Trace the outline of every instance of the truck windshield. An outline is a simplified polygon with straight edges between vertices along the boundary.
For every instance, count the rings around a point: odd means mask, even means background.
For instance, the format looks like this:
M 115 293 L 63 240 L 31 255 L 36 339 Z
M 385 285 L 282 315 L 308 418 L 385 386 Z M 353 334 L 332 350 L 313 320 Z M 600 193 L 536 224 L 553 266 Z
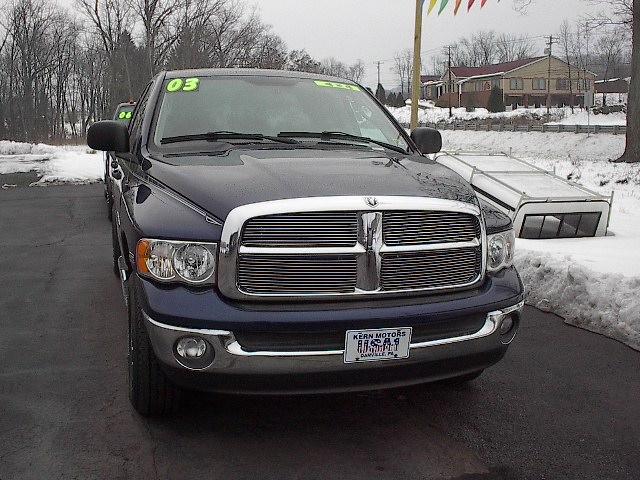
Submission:
M 306 144 L 322 142 L 362 144 L 362 139 L 371 139 L 378 143 L 369 143 L 373 149 L 387 144 L 406 151 L 408 147 L 401 133 L 380 108 L 360 87 L 351 83 L 309 79 L 261 76 L 220 76 L 218 77 L 180 78 L 167 80 L 163 86 L 160 109 L 155 125 L 154 142 L 157 147 L 166 146 L 168 139 L 190 142 L 215 141 L 217 137 L 206 136 L 207 132 L 231 132 L 254 136 L 248 140 L 256 140 L 257 135 L 277 137 L 284 135 Z M 344 135 L 327 135 L 326 132 L 339 132 Z M 219 141 L 230 141 L 228 136 L 224 138 L 220 135 Z

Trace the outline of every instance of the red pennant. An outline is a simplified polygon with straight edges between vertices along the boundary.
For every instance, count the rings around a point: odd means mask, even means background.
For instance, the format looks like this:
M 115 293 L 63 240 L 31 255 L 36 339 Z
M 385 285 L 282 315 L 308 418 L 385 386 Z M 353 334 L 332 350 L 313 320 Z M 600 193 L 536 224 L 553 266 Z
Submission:
M 468 10 L 469 12 L 475 2 L 475 0 L 469 0 L 468 5 Z
M 481 3 L 481 8 L 484 7 L 488 0 L 482 0 Z

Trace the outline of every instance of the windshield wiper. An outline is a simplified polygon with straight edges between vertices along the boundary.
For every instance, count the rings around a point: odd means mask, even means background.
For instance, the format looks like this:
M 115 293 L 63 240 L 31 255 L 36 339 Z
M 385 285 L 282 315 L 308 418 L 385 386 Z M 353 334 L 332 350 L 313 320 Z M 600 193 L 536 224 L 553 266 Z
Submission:
M 343 132 L 332 131 L 316 132 L 304 132 L 280 132 L 277 137 L 284 138 L 296 137 L 301 138 L 318 138 L 323 141 L 334 139 L 352 140 L 365 143 L 372 143 L 377 145 L 400 153 L 407 154 L 408 152 L 401 147 L 394 145 L 368 137 L 355 135 Z
M 167 144 L 194 141 L 208 141 L 213 142 L 231 140 L 268 141 L 287 144 L 300 144 L 300 142 L 291 138 L 284 138 L 254 133 L 242 133 L 227 131 L 216 131 L 212 132 L 175 136 L 162 138 L 160 142 L 162 145 Z

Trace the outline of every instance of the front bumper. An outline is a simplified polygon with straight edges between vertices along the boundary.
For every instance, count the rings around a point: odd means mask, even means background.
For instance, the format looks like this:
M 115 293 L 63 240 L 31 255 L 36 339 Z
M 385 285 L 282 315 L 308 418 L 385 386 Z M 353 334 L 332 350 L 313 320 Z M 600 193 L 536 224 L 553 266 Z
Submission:
M 268 349 L 254 350 L 244 348 L 233 333 L 234 329 L 265 329 L 265 324 L 232 322 L 233 318 L 219 319 L 204 326 L 189 327 L 166 323 L 153 317 L 148 294 L 142 303 L 145 322 L 156 355 L 172 380 L 181 386 L 203 390 L 250 393 L 308 393 L 365 390 L 430 382 L 474 372 L 491 366 L 501 359 L 516 334 L 523 305 L 521 288 L 517 295 L 505 295 L 509 291 L 499 277 L 484 295 L 492 291 L 494 301 L 501 306 L 476 305 L 465 310 L 455 310 L 460 305 L 454 301 L 438 303 L 439 315 L 451 314 L 447 307 L 459 316 L 461 311 L 471 314 L 482 310 L 485 320 L 480 329 L 470 334 L 411 343 L 409 359 L 345 364 L 343 349 L 297 350 Z M 427 313 L 428 307 L 417 305 L 408 306 L 412 313 L 408 318 L 402 306 L 383 311 L 387 319 L 376 318 L 381 309 L 361 309 L 369 321 L 362 323 L 352 318 L 348 323 L 349 327 L 356 328 L 399 326 L 413 326 L 418 318 L 436 315 L 430 302 L 431 314 Z M 215 354 L 211 364 L 198 370 L 189 368 L 175 352 L 176 341 L 185 336 L 200 337 L 206 341 Z M 339 319 L 349 315 L 338 310 L 329 313 L 316 310 L 297 311 L 301 322 L 313 323 Z M 234 315 L 269 318 L 274 312 L 273 308 L 263 313 L 241 309 Z M 506 316 L 514 320 L 514 327 L 506 334 L 501 334 L 500 327 Z M 286 318 L 292 308 L 284 306 L 278 315 Z M 469 302 L 477 301 L 483 294 L 466 298 L 466 306 L 470 307 Z M 154 292 L 147 284 L 142 284 L 142 293 Z M 272 328 L 283 328 L 282 324 L 273 323 Z M 215 328 L 226 324 L 232 328 Z M 292 328 L 291 322 L 286 322 L 286 328 Z M 418 316 L 416 310 L 425 312 Z
M 173 381 L 182 386 L 204 390 L 249 393 L 306 393 L 366 390 L 401 386 L 435 381 L 485 369 L 499 361 L 505 353 L 508 345 L 516 335 L 523 302 L 502 311 L 490 312 L 482 329 L 471 335 L 411 344 L 409 359 L 345 364 L 343 360 L 344 350 L 308 351 L 270 351 L 250 352 L 243 349 L 231 331 L 188 329 L 161 324 L 145 316 L 147 327 L 156 355 Z M 195 336 L 205 339 L 214 350 L 215 357 L 208 367 L 196 371 L 184 366 L 177 358 L 174 347 L 177 340 L 185 336 Z M 514 326 L 507 335 L 501 335 L 499 330 L 502 320 L 510 315 L 515 319 Z

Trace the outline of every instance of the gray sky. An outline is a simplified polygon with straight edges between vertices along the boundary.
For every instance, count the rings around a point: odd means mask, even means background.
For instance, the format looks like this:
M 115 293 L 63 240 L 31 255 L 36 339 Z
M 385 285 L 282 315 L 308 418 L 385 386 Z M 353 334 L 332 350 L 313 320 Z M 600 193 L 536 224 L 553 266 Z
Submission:
M 374 85 L 376 81 L 375 60 L 385 60 L 382 70 L 382 83 L 386 86 L 394 86 L 397 82 L 391 70 L 393 56 L 398 51 L 412 46 L 415 0 L 253 0 L 259 9 L 262 19 L 273 26 L 274 31 L 286 41 L 289 48 L 305 48 L 313 57 L 322 58 L 333 56 L 348 63 L 360 58 L 365 62 L 367 69 L 365 83 Z M 534 36 L 556 34 L 564 19 L 575 20 L 595 10 L 586 0 L 536 0 L 535 6 L 530 8 L 526 16 L 514 11 L 512 0 L 489 0 L 483 9 L 479 9 L 480 0 L 470 14 L 461 11 L 454 18 L 452 6 L 455 0 L 450 0 L 450 4 L 440 17 L 435 15 L 425 16 L 422 51 L 426 53 L 482 29 L 493 29 L 500 32 L 519 33 Z

